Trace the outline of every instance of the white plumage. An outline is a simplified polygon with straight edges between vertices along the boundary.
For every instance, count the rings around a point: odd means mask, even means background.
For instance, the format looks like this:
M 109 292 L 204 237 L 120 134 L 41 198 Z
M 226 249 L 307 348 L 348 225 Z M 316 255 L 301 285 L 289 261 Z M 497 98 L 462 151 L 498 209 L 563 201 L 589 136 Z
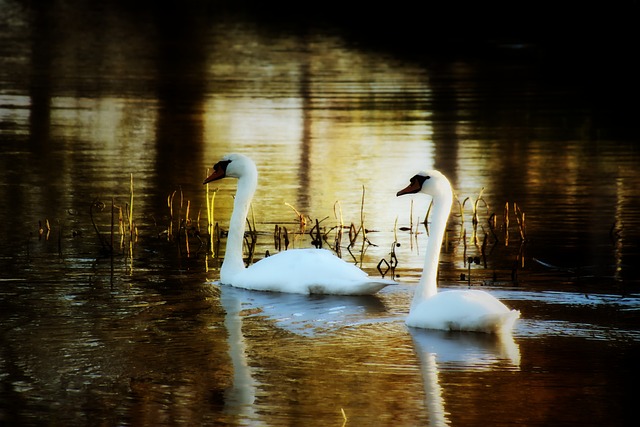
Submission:
M 249 157 L 239 154 L 230 154 L 214 165 L 214 172 L 204 180 L 204 184 L 227 177 L 234 177 L 238 179 L 238 185 L 234 203 L 234 207 L 230 222 L 225 255 L 220 275 L 221 284 L 255 290 L 307 294 L 364 295 L 375 293 L 386 286 L 396 284 L 393 280 L 371 277 L 354 265 L 348 263 L 334 255 L 330 251 L 321 249 L 294 249 L 282 252 L 263 259 L 245 268 L 242 253 L 242 245 L 247 215 L 251 201 L 257 187 L 258 175 L 256 165 Z
M 406 324 L 413 327 L 431 329 L 496 333 L 509 333 L 520 315 L 519 311 L 510 309 L 489 293 L 481 290 L 452 290 L 437 292 L 437 274 L 440 251 L 453 199 L 452 189 L 448 179 L 441 173 L 435 170 L 420 173 L 411 178 L 409 185 L 397 193 L 398 196 L 405 194 L 423 193 L 433 197 L 433 205 L 429 238 L 426 250 L 423 274 L 414 294 Z

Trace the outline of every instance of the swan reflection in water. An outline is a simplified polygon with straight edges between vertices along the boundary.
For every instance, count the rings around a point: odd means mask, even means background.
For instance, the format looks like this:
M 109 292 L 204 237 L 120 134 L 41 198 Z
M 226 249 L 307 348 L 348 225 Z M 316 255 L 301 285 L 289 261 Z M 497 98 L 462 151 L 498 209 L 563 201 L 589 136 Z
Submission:
M 307 336 L 313 336 L 320 333 L 332 331 L 345 326 L 353 326 L 365 323 L 376 323 L 382 321 L 389 320 L 389 315 L 383 303 L 378 297 L 369 295 L 359 296 L 311 295 L 271 292 L 253 291 L 220 284 L 221 295 L 227 300 L 236 299 L 241 306 L 241 310 L 249 316 L 260 316 L 275 324 L 279 328 L 298 335 Z
M 219 288 L 221 304 L 226 313 L 224 323 L 228 333 L 229 353 L 233 368 L 233 383 L 225 395 L 225 406 L 227 413 L 257 422 L 261 416 L 254 404 L 260 385 L 254 378 L 252 369 L 247 360 L 246 344 L 242 329 L 243 318 L 258 316 L 278 328 L 299 336 L 317 337 L 336 332 L 346 327 L 397 322 L 403 319 L 389 313 L 384 304 L 377 296 L 346 297 L 326 295 L 319 296 L 252 291 L 225 285 L 214 285 Z M 452 332 L 406 327 L 413 340 L 414 348 L 422 373 L 428 416 L 432 425 L 449 425 L 443 391 L 438 379 L 439 371 L 443 364 L 469 370 L 520 369 L 520 351 L 511 334 L 488 334 L 468 332 Z
M 247 362 L 246 345 L 242 330 L 243 319 L 252 316 L 260 316 L 277 327 L 297 335 L 310 337 L 336 330 L 343 327 L 380 322 L 389 320 L 388 313 L 384 305 L 378 297 L 369 295 L 359 296 L 308 295 L 272 292 L 253 291 L 226 285 L 218 285 L 220 292 L 220 300 L 225 313 L 224 323 L 228 333 L 229 353 L 233 368 L 233 384 L 225 396 L 225 405 L 229 413 L 235 414 L 255 419 L 257 414 L 253 406 L 258 385 L 252 375 L 252 369 Z
M 445 364 L 450 367 L 455 366 L 471 371 L 500 369 L 520 369 L 520 350 L 510 333 L 500 334 L 489 334 L 470 332 L 454 332 L 407 327 L 412 337 L 415 351 L 420 361 L 430 425 L 437 426 L 446 426 L 450 424 L 447 415 L 443 391 L 439 381 L 439 364 Z

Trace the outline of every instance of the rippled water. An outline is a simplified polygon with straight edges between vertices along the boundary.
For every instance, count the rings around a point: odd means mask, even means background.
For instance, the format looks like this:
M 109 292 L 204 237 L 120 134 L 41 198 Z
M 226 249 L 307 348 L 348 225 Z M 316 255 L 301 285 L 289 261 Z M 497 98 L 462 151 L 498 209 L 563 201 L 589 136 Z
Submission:
M 584 84 L 593 74 L 579 65 L 554 67 L 548 45 L 489 42 L 473 55 L 465 49 L 445 54 L 407 39 L 399 46 L 330 24 L 286 25 L 259 14 L 220 13 L 201 1 L 170 16 L 165 11 L 107 2 L 98 6 L 78 0 L 53 2 L 45 7 L 4 0 L 0 2 L 0 197 L 0 424 L 13 425 L 550 425 L 627 425 L 634 417 L 632 380 L 640 342 L 637 265 L 640 222 L 638 151 L 627 103 L 602 88 L 631 93 L 635 83 L 603 75 L 603 86 Z M 200 182 L 220 156 L 233 151 L 249 154 L 257 163 L 261 182 L 252 205 L 251 224 L 256 232 L 255 260 L 278 250 L 273 230 L 288 231 L 289 247 L 312 247 L 310 232 L 317 221 L 326 239 L 321 243 L 375 275 L 389 263 L 401 284 L 369 297 L 302 296 L 254 292 L 217 285 L 222 250 L 208 256 L 207 192 Z M 422 224 L 429 200 L 394 196 L 417 170 L 434 167 L 448 175 L 457 193 L 441 260 L 440 287 L 483 287 L 523 314 L 510 338 L 413 330 L 403 324 L 419 276 L 428 233 Z M 214 195 L 213 222 L 226 229 L 236 182 L 223 180 L 209 186 L 208 198 Z M 348 226 L 366 226 L 369 246 L 359 233 L 350 249 Z M 334 247 L 340 225 L 344 225 L 341 246 Z

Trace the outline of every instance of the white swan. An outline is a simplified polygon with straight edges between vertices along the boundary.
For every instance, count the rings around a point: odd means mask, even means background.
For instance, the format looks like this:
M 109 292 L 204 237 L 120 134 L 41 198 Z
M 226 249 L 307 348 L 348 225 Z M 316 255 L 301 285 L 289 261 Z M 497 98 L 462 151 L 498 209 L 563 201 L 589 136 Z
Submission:
M 426 250 L 423 274 L 415 291 L 409 314 L 406 320 L 408 326 L 430 329 L 468 331 L 495 333 L 509 333 L 520 315 L 519 311 L 507 308 L 504 304 L 487 292 L 478 290 L 452 290 L 437 292 L 437 274 L 440 250 L 453 199 L 451 186 L 447 178 L 438 171 L 420 172 L 411 179 L 409 185 L 398 192 L 397 196 L 415 193 L 424 193 L 433 197 L 433 205 L 430 232 Z
M 397 284 L 391 280 L 370 277 L 356 266 L 346 262 L 324 249 L 296 249 L 285 251 L 263 259 L 245 269 L 242 248 L 246 219 L 252 198 L 257 186 L 258 173 L 255 163 L 247 156 L 240 154 L 229 154 L 214 165 L 212 174 L 204 180 L 203 184 L 227 177 L 234 177 L 239 179 L 228 233 L 225 256 L 220 274 L 220 282 L 224 284 L 253 290 L 308 294 L 361 295 L 373 294 L 388 285 Z

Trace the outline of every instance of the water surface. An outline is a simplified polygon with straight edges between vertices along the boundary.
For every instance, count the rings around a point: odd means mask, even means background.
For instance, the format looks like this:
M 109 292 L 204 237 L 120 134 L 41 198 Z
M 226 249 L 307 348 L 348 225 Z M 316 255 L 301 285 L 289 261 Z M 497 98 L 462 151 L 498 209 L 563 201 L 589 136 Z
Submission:
M 635 192 L 640 182 L 638 144 L 627 136 L 628 103 L 602 102 L 601 89 L 566 80 L 568 69 L 554 73 L 542 45 L 487 44 L 492 55 L 429 53 L 408 42 L 402 49 L 367 43 L 334 25 L 284 26 L 233 13 L 214 13 L 208 8 L 176 11 L 175 17 L 109 3 L 97 10 L 83 2 L 55 2 L 49 7 L 29 7 L 3 0 L 0 88 L 0 231 L 0 421 L 12 425 L 434 425 L 625 425 L 636 417 L 631 405 L 633 368 L 638 355 L 640 301 L 637 276 L 640 206 Z M 326 246 L 373 274 L 395 275 L 401 284 L 370 297 L 340 298 L 251 292 L 217 285 L 224 244 L 211 256 L 205 188 L 200 184 L 211 166 L 229 151 L 251 155 L 261 174 L 250 217 L 257 236 L 254 260 L 277 251 L 273 230 L 287 228 L 289 247 L 312 247 L 309 232 L 318 221 Z M 523 314 L 511 338 L 412 330 L 403 323 L 421 268 L 428 232 L 423 225 L 429 199 L 394 196 L 416 171 L 436 167 L 448 175 L 457 193 L 441 260 L 440 287 L 483 287 Z M 236 182 L 226 179 L 209 186 L 209 198 L 215 192 L 213 222 L 227 228 Z M 365 226 L 370 244 L 363 244 L 361 232 L 349 249 L 348 228 Z M 341 244 L 335 247 L 338 227 L 344 226 Z M 396 269 L 387 271 L 383 259 Z

